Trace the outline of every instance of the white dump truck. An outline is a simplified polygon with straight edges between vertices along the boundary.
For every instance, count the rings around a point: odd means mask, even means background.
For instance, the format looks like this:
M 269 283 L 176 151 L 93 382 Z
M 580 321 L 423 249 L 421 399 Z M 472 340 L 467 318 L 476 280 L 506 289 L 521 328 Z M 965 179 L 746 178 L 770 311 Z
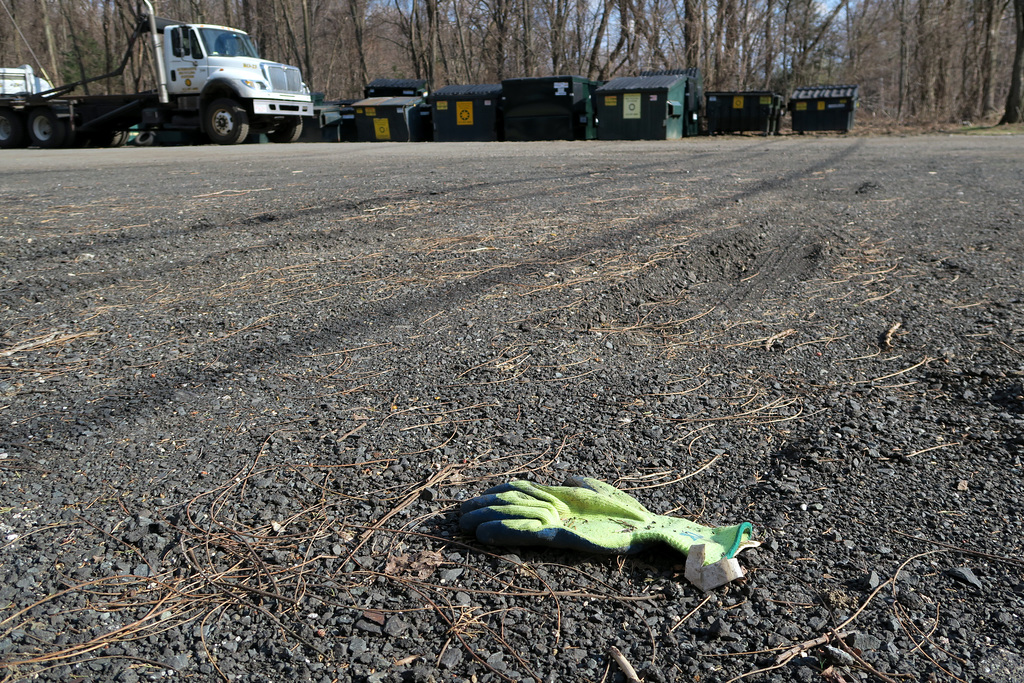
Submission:
M 148 14 L 141 17 L 117 71 L 52 89 L 27 66 L 0 70 L 0 148 L 34 147 L 55 148 L 85 145 L 114 146 L 125 143 L 131 128 L 140 131 L 189 131 L 201 133 L 214 143 L 228 145 L 243 142 L 250 133 L 264 133 L 271 142 L 294 142 L 301 135 L 302 117 L 313 115 L 312 100 L 298 68 L 261 59 L 251 38 L 243 31 L 222 26 L 176 22 L 155 17 L 150 1 L 144 0 Z M 76 88 L 88 83 L 120 75 L 130 60 L 136 41 L 148 34 L 157 76 L 157 90 L 119 95 L 70 95 Z

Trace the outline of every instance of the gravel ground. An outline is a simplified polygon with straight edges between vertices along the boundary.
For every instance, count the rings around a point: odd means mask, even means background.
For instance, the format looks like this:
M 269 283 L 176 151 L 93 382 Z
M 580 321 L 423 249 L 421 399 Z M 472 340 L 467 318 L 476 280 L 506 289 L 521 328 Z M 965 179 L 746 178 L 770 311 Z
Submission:
M 616 647 L 644 681 L 921 681 L 1024 681 L 1024 587 L 1021 498 L 1024 446 L 1023 137 L 786 137 L 614 143 L 314 145 L 4 152 L 0 156 L 0 671 L 1 680 L 86 681 L 623 681 L 626 676 L 610 654 Z M 629 491 L 650 508 L 712 525 L 752 522 L 761 547 L 740 555 L 748 577 L 705 595 L 683 579 L 681 554 L 651 551 L 628 557 L 597 557 L 539 548 L 488 549 L 458 531 L 457 505 L 492 485 L 520 477 L 555 485 L 571 474 L 597 477 Z

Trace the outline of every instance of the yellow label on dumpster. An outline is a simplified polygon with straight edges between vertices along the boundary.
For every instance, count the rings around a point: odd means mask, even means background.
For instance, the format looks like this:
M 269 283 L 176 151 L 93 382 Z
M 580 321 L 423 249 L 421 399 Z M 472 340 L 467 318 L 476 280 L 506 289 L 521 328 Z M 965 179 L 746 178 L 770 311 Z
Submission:
M 798 111 L 806 111 L 807 109 L 807 103 L 805 102 L 797 102 L 794 108 Z
M 641 119 L 641 95 L 638 93 L 623 94 L 623 119 Z
M 605 95 L 604 102 L 605 106 L 610 107 L 616 107 L 618 103 L 617 95 Z
M 817 103 L 817 109 L 820 111 L 824 111 L 826 107 L 825 104 L 826 104 L 824 100 L 819 100 Z
M 764 105 L 770 105 L 772 100 L 771 96 L 761 96 L 759 100 L 759 104 Z
M 446 111 L 448 108 L 448 102 L 444 100 L 440 100 L 442 101 L 437 101 L 435 106 L 438 111 Z
M 733 99 L 732 108 L 737 109 L 742 109 L 744 106 L 744 96 L 734 96 Z
M 366 107 L 365 110 L 365 115 L 369 117 L 375 117 L 376 115 L 375 108 L 373 107 Z
M 456 104 L 456 113 L 457 125 L 462 126 L 472 126 L 474 122 L 473 111 L 473 101 L 458 101 Z
M 391 138 L 388 118 L 375 118 L 374 123 L 375 135 L 377 140 L 390 140 Z

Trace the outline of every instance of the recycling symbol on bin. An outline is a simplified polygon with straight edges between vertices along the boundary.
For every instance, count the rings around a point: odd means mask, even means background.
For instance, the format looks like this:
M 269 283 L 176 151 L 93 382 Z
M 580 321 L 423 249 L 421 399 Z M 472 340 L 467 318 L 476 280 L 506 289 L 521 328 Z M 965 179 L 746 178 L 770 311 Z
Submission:
M 470 110 L 466 109 L 461 109 L 459 113 L 459 118 L 463 121 L 469 121 L 472 115 Z

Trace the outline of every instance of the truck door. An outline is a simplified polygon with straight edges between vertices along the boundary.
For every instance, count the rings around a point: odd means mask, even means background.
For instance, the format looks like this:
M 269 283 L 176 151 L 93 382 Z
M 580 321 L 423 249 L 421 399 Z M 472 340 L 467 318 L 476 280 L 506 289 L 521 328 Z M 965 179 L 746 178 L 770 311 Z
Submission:
M 167 72 L 168 91 L 173 94 L 198 94 L 205 84 L 208 77 L 205 55 L 199 39 L 194 29 L 188 26 L 175 26 L 166 29 L 165 44 L 165 59 Z

